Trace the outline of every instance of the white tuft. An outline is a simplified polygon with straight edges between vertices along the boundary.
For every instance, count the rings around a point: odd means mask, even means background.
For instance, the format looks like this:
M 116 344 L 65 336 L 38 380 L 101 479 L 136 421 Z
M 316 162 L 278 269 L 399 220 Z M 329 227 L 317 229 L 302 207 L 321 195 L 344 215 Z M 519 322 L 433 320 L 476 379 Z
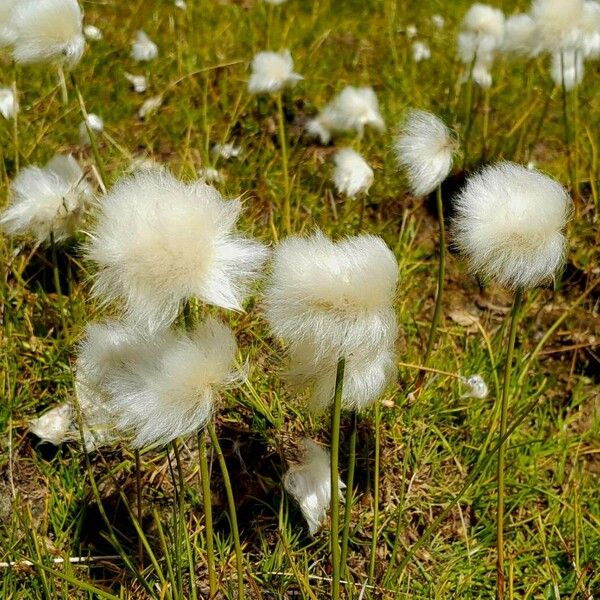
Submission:
M 373 182 L 374 175 L 373 171 L 362 156 L 351 148 L 342 148 L 335 153 L 334 158 L 335 168 L 333 176 L 333 180 L 338 192 L 352 198 L 362 193 L 367 193 Z
M 8 235 L 33 235 L 38 242 L 48 241 L 53 233 L 55 241 L 61 241 L 72 236 L 79 230 L 92 195 L 91 188 L 84 178 L 82 170 L 71 155 L 57 155 L 44 167 L 31 166 L 22 170 L 14 180 L 11 187 L 12 204 L 0 215 L 0 225 Z
M 263 0 L 265 3 L 273 5 L 280 5 L 287 1 L 285 0 Z
M 412 109 L 408 111 L 400 133 L 395 142 L 395 150 L 398 164 L 405 169 L 412 193 L 416 196 L 425 196 L 435 190 L 448 176 L 452 167 L 456 144 L 448 128 L 441 119 L 426 111 Z
M 176 8 L 178 8 L 181 10 L 187 10 L 187 3 L 183 0 L 175 0 L 174 4 Z
M 24 1 L 16 4 L 12 13 L 10 25 L 14 31 L 13 52 L 13 57 L 16 62 L 26 64 L 31 63 L 60 62 L 70 66 L 77 64 L 81 58 L 85 47 L 85 40 L 82 29 L 83 23 L 83 16 L 77 0 L 37 0 L 35 1 Z
M 138 116 L 142 119 L 144 119 L 151 114 L 158 110 L 162 105 L 163 101 L 163 97 L 160 95 L 154 96 L 144 101 L 142 105 L 138 111 Z
M 540 50 L 539 46 L 536 40 L 536 24 L 532 17 L 528 14 L 519 13 L 511 16 L 507 18 L 505 26 L 505 33 L 502 48 L 504 52 L 518 54 L 528 56 L 535 56 L 539 54 Z
M 97 27 L 93 25 L 86 25 L 83 29 L 84 34 L 87 39 L 93 41 L 98 41 L 103 39 L 103 34 L 101 30 Z
M 320 137 L 322 143 L 328 143 L 332 134 L 349 131 L 357 133 L 361 138 L 364 134 L 364 128 L 370 127 L 380 131 L 385 131 L 385 125 L 379 110 L 377 98 L 372 88 L 368 87 L 359 88 L 347 86 L 323 110 L 315 120 L 309 121 L 306 128 L 308 134 L 314 137 Z
M 285 489 L 297 502 L 307 523 L 311 535 L 315 535 L 322 525 L 326 517 L 331 501 L 331 490 L 330 457 L 328 452 L 315 442 L 309 439 L 303 439 L 300 443 L 302 450 L 301 462 L 290 467 L 283 479 Z M 340 478 L 338 483 L 340 495 L 345 486 Z
M 130 357 L 109 376 L 107 388 L 109 397 L 108 407 L 118 431 L 131 438 L 131 445 L 138 448 L 156 444 L 165 444 L 176 438 L 190 434 L 205 426 L 212 415 L 220 390 L 239 382 L 244 378 L 234 366 L 237 347 L 233 334 L 230 329 L 212 317 L 185 335 L 166 331 L 147 340 L 148 350 Z
M 438 14 L 434 14 L 433 16 L 432 14 L 431 20 L 434 26 L 438 29 L 444 29 L 445 25 L 445 21 L 444 17 Z
M 491 87 L 493 80 L 491 73 L 489 69 L 486 65 L 480 63 L 476 63 L 473 68 L 472 75 L 473 81 L 483 89 L 487 89 Z
M 19 110 L 19 106 L 18 102 L 15 97 L 13 89 L 9 88 L 0 88 L 0 114 L 6 119 L 12 119 L 17 114 Z
M 135 92 L 140 93 L 144 93 L 147 88 L 147 80 L 145 76 L 141 75 L 133 75 L 125 72 L 125 78 L 131 83 L 133 88 Z
M 570 213 L 571 203 L 569 196 L 559 183 L 536 170 L 530 170 L 523 166 L 508 162 L 503 162 L 485 168 L 470 178 L 455 200 L 456 215 L 453 224 L 453 235 L 456 246 L 467 258 L 471 271 L 485 277 L 512 288 L 530 288 L 552 278 L 563 262 L 566 248 L 566 241 L 563 232 Z
M 552 56 L 550 72 L 552 79 L 557 86 L 562 86 L 564 81 L 565 90 L 570 91 L 581 83 L 585 74 L 583 56 L 581 51 L 571 49 L 555 52 Z
M 584 5 L 581 26 L 581 37 L 579 46 L 586 59 L 595 59 L 600 57 L 600 2 L 593 0 L 585 0 Z
M 88 127 L 92 132 L 99 133 L 103 132 L 104 128 L 104 123 L 102 118 L 97 115 L 93 113 L 89 113 L 86 119 L 86 122 L 81 122 L 79 126 L 79 136 L 80 144 L 85 146 L 90 145 L 91 141 L 88 131 Z M 85 126 L 87 121 L 87 127 Z
M 31 421 L 30 428 L 30 432 L 37 436 L 41 441 L 50 443 L 54 445 L 59 445 L 70 438 L 71 427 L 73 418 L 73 409 L 70 402 L 65 402 L 47 411 L 41 416 Z
M 303 79 L 303 77 L 294 72 L 294 64 L 289 49 L 282 52 L 273 52 L 267 51 L 256 54 L 251 63 L 251 75 L 248 85 L 249 92 L 253 94 L 280 92 L 283 88 L 295 85 L 298 81 Z
M 134 40 L 131 45 L 131 56 L 135 61 L 142 62 L 146 62 L 154 60 L 158 55 L 158 46 L 149 37 L 144 31 L 138 31 Z
M 241 147 L 237 146 L 233 143 L 217 144 L 212 147 L 212 152 L 226 160 L 239 157 L 241 152 Z
M 415 38 L 418 32 L 417 27 L 413 24 L 411 24 L 406 27 L 406 34 L 409 39 Z
M 258 242 L 242 236 L 234 229 L 242 209 L 239 200 L 225 201 L 216 189 L 200 181 L 188 184 L 179 181 L 167 172 L 159 170 L 144 170 L 122 179 L 102 199 L 98 221 L 92 231 L 87 250 L 88 258 L 95 262 L 99 268 L 93 289 L 94 295 L 106 302 L 123 301 L 127 316 L 140 326 L 153 331 L 172 323 L 185 300 L 196 297 L 206 303 L 229 309 L 240 310 L 250 282 L 256 278 L 267 255 L 267 249 Z
M 489 393 L 488 387 L 481 375 L 476 374 L 468 377 L 462 377 L 461 381 L 466 387 L 466 389 L 462 396 L 464 398 L 470 398 L 483 399 L 487 397 Z
M 216 168 L 210 167 L 205 167 L 199 170 L 199 178 L 208 184 L 214 184 L 223 183 L 224 179 L 222 174 Z
M 424 60 L 429 60 L 431 57 L 431 52 L 429 46 L 424 42 L 420 41 L 416 41 L 411 45 L 413 61 L 418 63 Z
M 0 48 L 9 46 L 13 44 L 16 36 L 16 33 L 11 22 L 12 13 L 14 8 L 20 0 L 0 0 Z
M 576 45 L 580 40 L 581 32 L 580 28 L 584 15 L 584 0 L 534 0 L 531 9 L 531 15 L 536 25 L 536 40 L 542 49 L 551 52 L 559 51 Z

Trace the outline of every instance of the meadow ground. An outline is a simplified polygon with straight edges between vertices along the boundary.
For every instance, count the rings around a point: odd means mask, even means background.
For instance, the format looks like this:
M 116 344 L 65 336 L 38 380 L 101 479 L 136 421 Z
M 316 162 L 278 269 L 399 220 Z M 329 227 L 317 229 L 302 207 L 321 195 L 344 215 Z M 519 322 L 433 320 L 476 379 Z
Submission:
M 459 83 L 464 68 L 455 58 L 455 36 L 468 2 L 388 0 L 293 0 L 273 8 L 253 0 L 189 2 L 184 12 L 165 0 L 83 2 L 87 22 L 101 27 L 105 39 L 91 42 L 74 73 L 88 110 L 105 118 L 105 132 L 98 139 L 109 186 L 140 156 L 157 160 L 183 179 L 195 178 L 204 167 L 216 167 L 224 177 L 217 185 L 225 197 L 243 197 L 245 209 L 242 229 L 271 244 L 282 235 L 280 206 L 283 190 L 276 106 L 272 99 L 247 94 L 248 62 L 258 50 L 289 48 L 303 81 L 284 95 L 284 114 L 289 141 L 293 232 L 311 232 L 316 226 L 336 237 L 362 230 L 383 236 L 401 264 L 397 309 L 400 324 L 398 384 L 387 391 L 383 403 L 379 528 L 374 579 L 367 586 L 373 523 L 373 418 L 370 410 L 360 415 L 354 502 L 345 590 L 346 598 L 491 598 L 495 592 L 495 440 L 503 349 L 512 294 L 496 286 L 481 287 L 455 255 L 449 257 L 443 323 L 431 364 L 439 373 L 430 375 L 420 395 L 411 394 L 433 308 L 437 270 L 435 202 L 411 198 L 391 152 L 392 135 L 406 106 L 424 108 L 442 116 L 460 135 L 465 129 L 465 86 Z M 0 413 L 0 562 L 17 561 L 17 567 L 0 566 L 0 595 L 4 600 L 38 598 L 204 598 L 207 592 L 205 536 L 195 439 L 182 443 L 184 535 L 180 535 L 172 450 L 156 449 L 142 453 L 144 559 L 138 560 L 135 457 L 126 447 L 88 455 L 75 443 L 55 447 L 41 443 L 27 431 L 29 420 L 73 395 L 73 351 L 86 323 L 105 314 L 89 298 L 89 275 L 74 242 L 58 253 L 64 287 L 69 282 L 64 331 L 47 248 L 2 237 L 2 383 Z M 507 573 L 510 598 L 591 598 L 600 594 L 600 377 L 598 296 L 599 259 L 598 132 L 600 128 L 599 62 L 590 63 L 576 99 L 570 102 L 578 194 L 566 268 L 554 285 L 527 293 L 517 345 L 508 425 L 517 425 L 509 439 L 507 461 Z M 328 598 L 330 573 L 327 526 L 311 539 L 298 508 L 284 492 L 280 481 L 299 437 L 307 435 L 328 444 L 329 419 L 311 417 L 280 379 L 282 344 L 269 336 L 258 306 L 260 290 L 242 314 L 221 314 L 237 333 L 241 355 L 249 360 L 249 383 L 223 400 L 215 420 L 233 485 L 244 555 L 245 587 L 248 598 Z M 549 84 L 546 59 L 500 58 L 493 67 L 494 84 L 487 94 L 475 88 L 471 142 L 467 159 L 459 158 L 443 191 L 451 214 L 451 194 L 478 164 L 502 158 L 536 165 L 565 184 L 570 183 L 560 90 Z M 54 71 L 46 67 L 17 68 L 21 108 L 17 127 L 20 165 L 44 163 L 57 151 L 74 153 L 91 176 L 94 157 L 78 143 L 79 107 L 69 81 L 69 103 L 64 106 Z M 302 136 L 302 125 L 345 85 L 371 85 L 376 91 L 389 131 L 338 139 L 334 146 L 320 147 Z M 361 202 L 340 199 L 330 181 L 331 153 L 342 144 L 358 147 L 376 172 L 360 225 Z M 216 458 L 211 453 L 218 578 L 222 598 L 236 598 L 236 569 L 226 499 Z M 150 81 L 145 95 L 135 94 L 123 74 L 143 72 L 129 57 L 130 41 L 141 28 L 159 45 L 160 57 L 142 68 Z M 3 202 L 16 168 L 12 125 L 0 122 L 0 196 Z M 448 374 L 481 374 L 491 389 L 487 399 L 464 398 L 460 381 Z M 431 61 L 412 62 L 407 26 L 414 24 L 432 51 Z M 404 565 L 406 554 L 459 491 L 462 497 Z M 243 146 L 240 158 L 225 161 L 209 153 L 212 143 L 233 141 Z M 144 99 L 161 94 L 162 106 L 143 120 L 136 115 Z M 345 478 L 350 415 L 343 415 L 341 469 Z M 13 79 L 10 60 L 2 58 L 1 84 L 8 87 Z M 444 16 L 447 25 L 440 31 L 430 21 L 435 12 Z M 501 7 L 508 13 L 528 6 L 507 0 Z M 87 557 L 81 564 L 69 564 L 72 557 Z M 113 528 L 110 533 L 96 498 Z

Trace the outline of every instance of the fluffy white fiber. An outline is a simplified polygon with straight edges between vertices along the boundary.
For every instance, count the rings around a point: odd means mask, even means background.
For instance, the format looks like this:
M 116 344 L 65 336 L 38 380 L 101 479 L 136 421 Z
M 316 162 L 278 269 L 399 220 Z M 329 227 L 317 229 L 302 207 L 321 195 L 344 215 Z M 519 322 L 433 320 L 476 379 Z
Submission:
M 144 93 L 147 89 L 147 78 L 143 75 L 137 75 L 125 73 L 125 78 L 131 83 L 133 88 L 135 92 L 140 93 Z
M 158 55 L 158 46 L 149 37 L 144 31 L 137 31 L 135 40 L 131 43 L 131 56 L 135 61 L 142 62 L 148 62 L 154 60 Z
M 84 34 L 86 38 L 91 41 L 99 41 L 103 39 L 103 34 L 101 30 L 97 27 L 93 25 L 86 25 L 83 29 Z
M 581 26 L 581 38 L 579 46 L 586 59 L 595 59 L 600 57 L 600 2 L 593 0 L 586 0 L 584 4 Z
M 427 195 L 437 188 L 446 178 L 450 172 L 453 162 L 453 156 L 456 150 L 456 142 L 452 136 L 450 131 L 441 119 L 426 111 L 411 109 L 407 114 L 400 133 L 395 142 L 395 152 L 398 163 L 405 170 L 412 193 L 416 196 L 423 196 Z
M 90 137 L 88 131 L 88 127 L 93 132 L 97 133 L 101 133 L 104 129 L 104 123 L 102 118 L 97 115 L 93 113 L 89 113 L 86 119 L 87 123 L 87 128 L 86 126 L 86 122 L 81 122 L 79 126 L 79 138 L 80 144 L 85 146 L 91 143 Z
M 0 114 L 6 119 L 12 119 L 18 112 L 19 108 L 18 101 L 16 101 L 13 89 L 9 88 L 0 88 Z
M 302 454 L 301 461 L 291 467 L 284 476 L 284 486 L 286 490 L 297 502 L 307 523 L 311 535 L 315 535 L 322 525 L 326 517 L 331 501 L 331 490 L 330 457 L 328 452 L 315 442 L 309 439 L 305 439 L 300 442 Z M 345 486 L 341 479 L 339 479 L 340 496 Z
M 17 2 L 12 12 L 10 24 L 14 32 L 14 38 L 12 43 L 14 60 L 18 63 L 63 62 L 68 66 L 74 66 L 81 59 L 85 46 L 85 40 L 82 29 L 83 23 L 83 16 L 77 0 L 37 0 Z
M 570 49 L 556 52 L 552 56 L 550 72 L 552 79 L 557 86 L 562 86 L 564 81 L 565 90 L 570 91 L 582 82 L 585 72 L 584 62 L 582 52 Z
M 469 64 L 475 58 L 477 62 L 491 64 L 495 53 L 500 47 L 504 39 L 505 19 L 503 11 L 485 4 L 474 3 L 467 12 L 464 17 L 458 41 L 459 45 L 459 54 L 464 63 Z
M 84 178 L 82 170 L 71 155 L 57 155 L 44 167 L 31 166 L 22 170 L 14 180 L 11 186 L 12 203 L 0 216 L 0 224 L 5 232 L 10 235 L 33 235 L 39 243 L 49 240 L 53 232 L 55 241 L 61 241 L 73 235 L 80 227 L 92 195 L 91 188 Z
M 419 41 L 415 41 L 411 46 L 413 61 L 416 63 L 431 59 L 431 52 L 429 46 L 425 42 Z
M 536 170 L 529 170 L 523 166 L 508 162 L 503 162 L 485 168 L 470 178 L 455 200 L 456 215 L 453 224 L 453 235 L 456 246 L 467 258 L 471 271 L 504 285 L 514 288 L 530 288 L 552 278 L 563 262 L 566 244 L 563 232 L 570 213 L 571 203 L 569 196 L 559 183 Z
M 20 0 L 0 0 L 0 47 L 10 46 L 14 41 L 16 33 L 12 24 L 11 23 L 12 12 L 14 7 L 18 2 Z
M 464 398 L 470 398 L 483 399 L 487 397 L 489 393 L 488 387 L 481 375 L 475 374 L 468 377 L 461 378 L 461 380 L 466 389 L 462 396 Z
M 335 167 L 333 175 L 333 180 L 338 192 L 352 198 L 362 193 L 366 193 L 372 184 L 374 177 L 373 171 L 362 156 L 357 152 L 350 148 L 342 148 L 335 153 L 334 160 Z
M 179 181 L 166 171 L 147 169 L 122 179 L 103 197 L 97 222 L 92 230 L 86 254 L 99 268 L 93 288 L 94 295 L 106 302 L 124 301 L 127 317 L 140 327 L 152 331 L 168 325 L 175 319 L 183 302 L 190 298 L 198 298 L 204 302 L 229 309 L 242 310 L 242 302 L 249 284 L 258 274 L 267 254 L 266 248 L 258 242 L 241 236 L 235 229 L 242 205 L 238 200 L 225 201 L 216 189 L 200 181 L 189 184 Z
M 584 0 L 533 0 L 531 14 L 536 26 L 536 38 L 541 47 L 547 51 L 554 52 L 577 45 L 580 40 L 581 33 L 580 28 L 584 14 Z
M 203 427 L 210 418 L 220 390 L 241 380 L 243 375 L 235 369 L 236 342 L 230 329 L 213 318 L 209 319 L 189 333 L 175 334 L 168 330 L 147 339 L 145 349 L 130 357 L 108 377 L 108 408 L 117 429 L 131 439 L 132 447 L 143 447 L 155 444 L 165 444 L 174 439 L 191 433 Z
M 505 33 L 502 48 L 505 52 L 518 54 L 528 56 L 534 56 L 538 54 L 540 49 L 536 39 L 536 25 L 534 19 L 528 14 L 520 13 L 511 16 L 507 18 L 505 26 Z
M 322 144 L 327 144 L 335 133 L 350 131 L 357 133 L 361 138 L 367 126 L 379 131 L 385 131 L 385 125 L 379 110 L 377 98 L 373 89 L 369 87 L 356 88 L 348 85 L 323 110 L 317 117 L 307 123 L 306 129 L 309 136 L 319 138 Z
M 44 442 L 58 445 L 69 439 L 72 428 L 73 416 L 73 408 L 70 402 L 65 402 L 49 410 L 38 418 L 33 419 L 30 425 L 30 431 Z
M 298 74 L 294 72 L 294 65 L 289 49 L 282 52 L 273 52 L 267 51 L 256 54 L 251 63 L 251 75 L 248 85 L 249 92 L 253 94 L 266 93 L 274 93 L 279 91 L 286 87 L 292 86 L 303 78 Z

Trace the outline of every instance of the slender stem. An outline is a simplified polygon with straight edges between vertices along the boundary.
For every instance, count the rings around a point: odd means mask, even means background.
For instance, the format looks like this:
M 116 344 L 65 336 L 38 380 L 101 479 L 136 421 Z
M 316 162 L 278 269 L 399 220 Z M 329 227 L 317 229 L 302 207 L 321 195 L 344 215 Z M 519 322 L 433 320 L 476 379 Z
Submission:
M 240 541 L 235 502 L 226 463 L 213 423 L 209 423 L 208 429 L 212 444 L 218 460 L 222 474 L 227 498 L 230 516 L 232 532 L 234 539 L 238 585 L 238 600 L 243 600 L 244 596 L 244 575 L 243 556 Z
M 210 483 L 210 478 L 207 455 L 205 435 L 204 432 L 198 432 L 199 463 L 202 489 L 203 506 L 204 510 L 208 576 L 209 580 L 210 600 L 212 600 L 216 597 L 217 589 L 214 547 L 214 539 Z
M 13 63 L 13 82 L 12 86 L 14 107 L 13 122 L 13 135 L 14 165 L 15 173 L 19 174 L 20 164 L 20 158 L 18 130 L 18 111 L 19 113 L 18 100 L 17 75 L 17 67 L 16 63 Z
M 178 587 L 174 588 L 181 594 L 183 590 L 182 560 L 181 555 L 180 499 L 182 494 L 181 486 L 178 486 L 178 482 L 172 462 L 169 450 L 167 447 L 166 456 L 169 470 L 172 481 L 175 498 L 172 514 L 173 522 L 173 532 L 175 559 L 175 564 L 177 569 L 176 580 L 172 583 Z
M 573 170 L 573 161 L 571 145 L 571 135 L 568 111 L 568 96 L 565 81 L 564 58 L 564 53 L 562 50 L 560 55 L 561 61 L 561 83 L 562 97 L 563 119 L 565 138 L 565 143 L 567 151 L 567 161 L 571 190 L 574 191 L 575 184 Z
M 381 419 L 380 404 L 378 400 L 374 403 L 374 410 L 375 428 L 374 432 L 375 444 L 375 458 L 373 480 L 373 529 L 370 552 L 369 575 L 368 581 L 372 584 L 374 581 L 377 544 L 379 529 L 379 482 L 380 460 L 380 423 Z
M 490 89 L 485 87 L 484 92 L 484 100 L 482 138 L 482 145 L 481 162 L 484 162 L 486 160 L 487 152 L 487 146 L 489 126 L 490 100 Z
M 579 97 L 577 80 L 578 82 L 578 73 L 576 73 L 575 81 L 575 85 L 572 92 L 571 97 L 573 108 L 574 138 L 573 144 L 574 164 L 574 176 L 573 180 L 574 188 L 574 195 L 578 201 L 580 197 L 579 190 L 579 148 L 578 144 L 579 130 Z M 575 50 L 575 69 L 577 69 L 577 50 Z
M 345 577 L 347 573 L 347 562 L 349 533 L 352 509 L 353 499 L 354 474 L 356 459 L 356 446 L 358 427 L 358 414 L 353 410 L 352 419 L 352 426 L 349 443 L 349 456 L 346 483 L 345 509 L 344 514 L 344 524 L 342 533 L 341 554 L 340 558 L 341 576 Z
M 61 287 L 59 270 L 58 265 L 57 252 L 54 232 L 51 230 L 50 237 L 51 257 L 52 261 L 53 281 L 58 300 L 59 310 L 63 336 L 66 337 L 68 332 L 65 311 L 65 302 Z
M 276 99 L 278 115 L 279 137 L 282 159 L 282 164 L 284 184 L 284 201 L 283 210 L 284 226 L 287 233 L 291 233 L 291 217 L 290 194 L 290 188 L 288 166 L 288 156 L 283 107 L 282 97 L 282 93 L 277 93 Z
M 498 449 L 497 496 L 497 599 L 503 600 L 505 595 L 504 552 L 504 502 L 505 480 L 504 476 L 505 464 L 505 446 L 502 440 L 506 437 L 509 398 L 512 370 L 512 366 L 517 327 L 523 298 L 522 290 L 518 289 L 514 298 L 511 316 L 510 329 L 506 357 L 501 405 L 499 436 L 500 443 Z
M 79 89 L 75 76 L 71 72 L 71 79 L 78 101 L 86 130 L 90 139 L 90 144 L 96 165 L 101 181 L 102 186 L 106 187 L 107 180 L 102 159 L 101 159 L 94 131 L 90 128 L 88 121 L 88 114 L 83 97 Z
M 441 184 L 436 191 L 436 196 L 439 227 L 439 255 L 438 278 L 435 307 L 433 317 L 431 323 L 423 366 L 427 367 L 429 362 L 435 341 L 442 310 L 444 282 L 445 275 L 446 241 Z
M 142 525 L 142 518 L 143 514 L 142 497 L 141 468 L 140 453 L 138 449 L 134 449 L 134 453 L 135 461 L 136 483 L 137 520 L 141 531 Z M 143 553 L 143 543 L 142 536 L 138 535 L 138 557 L 141 569 L 143 569 L 144 554 Z
M 330 471 L 331 499 L 331 550 L 333 571 L 332 576 L 332 600 L 340 600 L 340 580 L 341 576 L 340 569 L 339 524 L 339 448 L 341 413 L 344 372 L 345 368 L 345 359 L 340 357 L 337 364 L 334 397 L 331 426 L 331 448 Z
M 472 128 L 472 124 L 473 120 L 471 112 L 472 112 L 473 94 L 473 73 L 477 57 L 477 53 L 475 53 L 471 62 L 469 69 L 469 74 L 467 82 L 466 93 L 465 120 L 463 155 L 463 169 L 467 167 L 470 136 Z
M 61 96 L 63 104 L 66 105 L 68 104 L 68 93 L 66 83 L 65 75 L 63 65 L 59 63 L 58 68 L 58 75 L 61 92 Z

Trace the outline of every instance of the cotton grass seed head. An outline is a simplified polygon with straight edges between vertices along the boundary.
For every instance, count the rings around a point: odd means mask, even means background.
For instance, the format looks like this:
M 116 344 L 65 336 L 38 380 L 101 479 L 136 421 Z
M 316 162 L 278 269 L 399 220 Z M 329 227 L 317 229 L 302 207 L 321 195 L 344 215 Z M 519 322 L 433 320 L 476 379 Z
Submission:
M 317 443 L 309 439 L 305 439 L 300 442 L 301 456 L 299 462 L 292 465 L 285 475 L 283 480 L 285 489 L 297 502 L 307 523 L 311 535 L 315 535 L 325 520 L 331 501 L 330 457 L 328 452 Z M 345 486 L 340 478 L 338 484 L 340 495 Z
M 580 27 L 584 14 L 584 0 L 533 0 L 531 14 L 536 26 L 536 38 L 541 47 L 545 50 L 551 52 L 559 51 L 577 44 L 580 38 Z
M 454 243 L 465 256 L 472 272 L 513 288 L 530 288 L 553 278 L 565 258 L 566 240 L 563 232 L 570 213 L 571 201 L 567 193 L 558 182 L 534 169 L 508 162 L 503 162 L 485 168 L 470 178 L 455 200 L 456 215 L 453 224 Z
M 12 119 L 18 113 L 19 107 L 18 102 L 15 97 L 13 89 L 9 88 L 0 88 L 0 114 L 6 119 Z
M 551 61 L 550 74 L 552 79 L 557 86 L 562 86 L 564 81 L 564 86 L 567 91 L 572 90 L 582 82 L 585 72 L 584 61 L 582 52 L 573 49 L 569 49 L 553 53 Z
M 506 19 L 505 32 L 502 48 L 504 52 L 527 56 L 535 56 L 539 53 L 540 49 L 536 39 L 536 27 L 535 22 L 529 14 L 521 13 L 510 16 Z
M 77 0 L 36 0 L 19 2 L 14 6 L 10 23 L 14 31 L 13 50 L 13 57 L 16 62 L 21 64 L 56 62 L 63 63 L 67 66 L 71 67 L 77 64 L 81 58 L 85 47 L 85 39 L 83 35 L 83 16 Z
M 103 119 L 99 116 L 93 113 L 89 113 L 87 117 L 85 122 L 80 123 L 79 128 L 79 138 L 80 144 L 85 146 L 90 145 L 91 141 L 88 131 L 88 127 L 92 132 L 99 133 L 103 132 L 104 128 L 104 124 Z M 87 121 L 87 127 L 85 126 Z
M 431 52 L 429 46 L 425 42 L 419 41 L 415 41 L 411 46 L 413 61 L 416 63 L 431 59 Z
M 102 198 L 98 220 L 91 232 L 86 255 L 99 267 L 92 293 L 105 302 L 122 301 L 128 318 L 140 327 L 154 331 L 173 322 L 186 299 L 197 298 L 209 304 L 232 310 L 242 310 L 242 302 L 251 281 L 256 278 L 267 255 L 265 247 L 256 241 L 245 238 L 236 231 L 236 224 L 241 212 L 241 203 L 237 200 L 225 201 L 216 189 L 200 181 L 189 184 L 179 181 L 166 171 L 148 169 L 133 174 L 120 180 L 110 192 Z
M 398 277 L 398 264 L 393 254 L 381 238 L 370 235 L 354 236 L 335 242 L 318 232 L 309 237 L 289 237 L 276 248 L 272 271 L 265 293 L 264 311 L 273 333 L 294 346 L 308 344 L 316 360 L 327 357 L 348 357 L 357 352 L 376 354 L 381 347 L 387 347 L 390 339 L 395 340 L 397 328 L 393 303 Z
M 273 52 L 267 51 L 256 54 L 251 63 L 251 75 L 248 85 L 248 89 L 251 94 L 269 93 L 269 94 L 278 92 L 287 87 L 293 86 L 299 81 L 303 79 L 303 77 L 294 72 L 294 64 L 289 49 L 282 52 Z
M 448 128 L 441 119 L 426 111 L 411 109 L 407 114 L 394 147 L 398 164 L 405 170 L 412 193 L 416 196 L 423 196 L 427 195 L 437 188 L 446 178 L 449 174 L 453 163 L 453 156 L 456 151 L 456 142 Z
M 148 62 L 154 60 L 158 55 L 158 46 L 149 37 L 144 31 L 137 31 L 135 40 L 131 43 L 131 58 L 136 61 L 141 62 Z
M 481 375 L 475 374 L 468 377 L 461 377 L 461 381 L 466 389 L 461 398 L 468 398 L 483 399 L 487 397 L 489 393 L 488 387 Z
M 15 29 L 11 22 L 13 9 L 17 4 L 19 0 L 2 0 L 0 3 L 0 48 L 9 46 L 14 42 L 16 35 Z
M 374 176 L 373 171 L 362 156 L 351 148 L 342 148 L 335 153 L 334 160 L 335 167 L 333 175 L 333 180 L 338 192 L 351 198 L 368 191 L 373 182 Z
M 38 437 L 43 442 L 50 443 L 54 445 L 58 445 L 70 438 L 69 433 L 70 433 L 73 419 L 73 408 L 70 402 L 66 402 L 54 407 L 32 421 L 29 428 L 30 432 Z
M 176 438 L 190 434 L 205 426 L 212 415 L 220 391 L 243 380 L 243 374 L 235 368 L 236 342 L 230 329 L 215 319 L 210 318 L 189 333 L 174 333 L 168 330 L 146 341 L 153 352 L 144 352 L 132 357 L 110 376 L 108 382 L 109 402 L 108 406 L 117 429 L 130 439 L 133 447 L 138 448 L 156 444 L 165 444 Z
M 74 235 L 80 228 L 92 196 L 91 188 L 84 178 L 82 170 L 71 155 L 57 155 L 44 167 L 31 166 L 22 170 L 12 183 L 10 193 L 12 200 L 10 206 L 0 215 L 0 224 L 5 232 L 10 235 L 31 235 L 40 243 L 50 240 L 52 233 L 56 241 L 62 241 Z
M 103 34 L 101 30 L 97 27 L 93 25 L 85 25 L 83 29 L 84 34 L 86 39 L 93 41 L 99 41 L 103 39 Z

